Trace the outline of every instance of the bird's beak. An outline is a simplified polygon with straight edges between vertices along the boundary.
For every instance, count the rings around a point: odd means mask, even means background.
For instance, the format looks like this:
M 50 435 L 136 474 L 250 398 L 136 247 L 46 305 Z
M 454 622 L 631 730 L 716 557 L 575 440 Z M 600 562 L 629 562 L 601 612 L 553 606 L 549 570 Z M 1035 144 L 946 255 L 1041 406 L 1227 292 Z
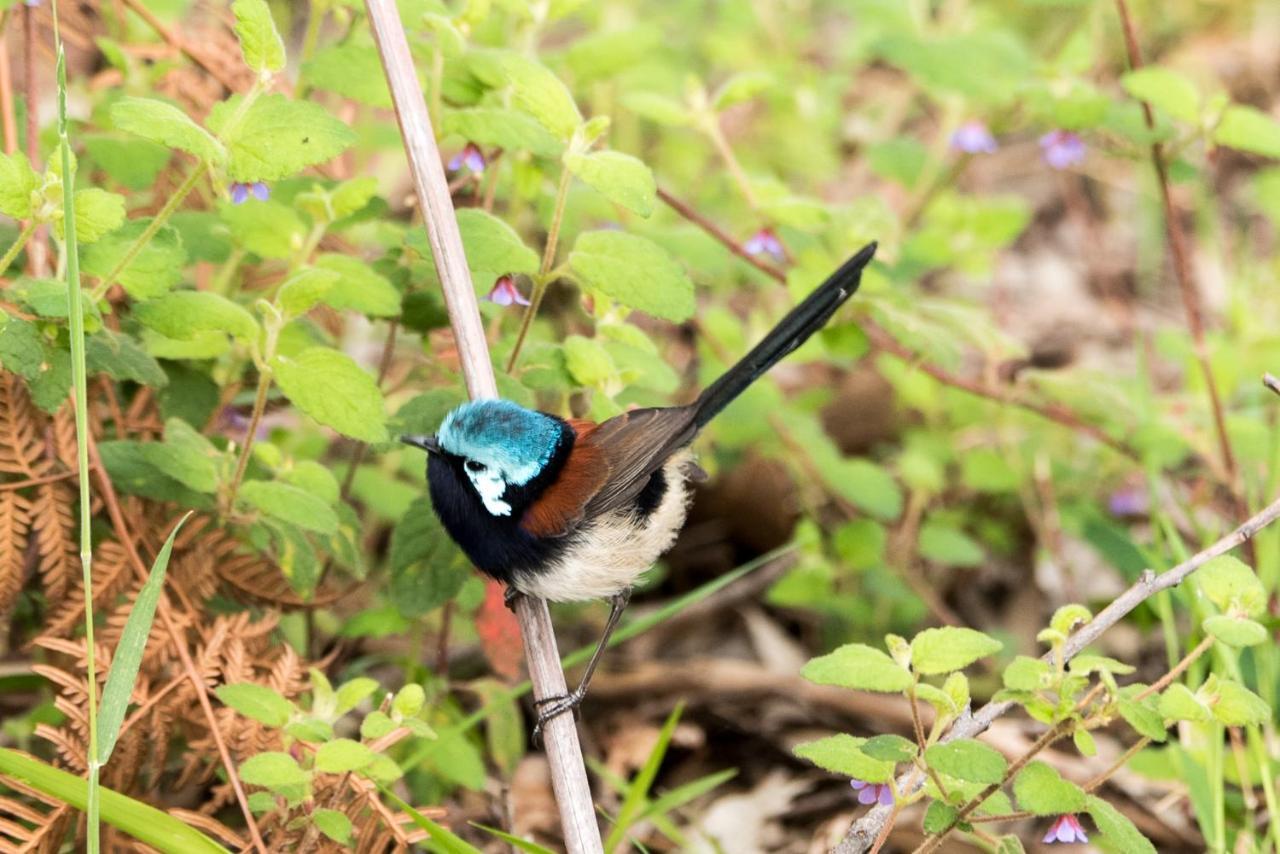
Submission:
M 429 454 L 439 454 L 441 449 L 436 436 L 432 435 L 423 436 L 421 435 L 405 435 L 400 437 L 401 442 L 424 450 Z

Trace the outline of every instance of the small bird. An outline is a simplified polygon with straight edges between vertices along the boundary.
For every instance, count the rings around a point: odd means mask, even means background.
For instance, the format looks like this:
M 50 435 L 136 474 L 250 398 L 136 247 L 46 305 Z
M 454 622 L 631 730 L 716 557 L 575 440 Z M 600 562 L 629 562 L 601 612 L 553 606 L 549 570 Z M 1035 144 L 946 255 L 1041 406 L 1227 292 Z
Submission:
M 556 602 L 608 598 L 612 607 L 604 633 L 575 692 L 543 700 L 537 726 L 580 705 L 601 654 L 630 597 L 633 582 L 672 545 L 685 520 L 690 496 L 688 482 L 701 474 L 688 447 L 700 430 L 765 372 L 822 328 L 859 286 L 863 270 L 875 254 L 875 242 L 858 252 L 797 306 L 742 359 L 686 406 L 634 409 L 598 424 L 533 410 L 503 399 L 482 399 L 456 406 L 444 419 L 435 436 L 403 436 L 400 440 L 428 452 L 427 477 L 433 507 L 443 526 L 479 570 L 507 585 L 508 596 L 526 594 Z

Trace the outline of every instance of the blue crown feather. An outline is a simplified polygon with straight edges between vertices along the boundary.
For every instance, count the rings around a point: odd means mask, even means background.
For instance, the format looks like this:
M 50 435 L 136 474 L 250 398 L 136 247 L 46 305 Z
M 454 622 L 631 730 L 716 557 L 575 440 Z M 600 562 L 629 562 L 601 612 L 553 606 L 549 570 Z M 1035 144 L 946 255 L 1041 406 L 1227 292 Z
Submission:
M 446 416 L 436 436 L 445 452 L 481 462 L 501 472 L 506 482 L 517 486 L 525 484 L 535 477 L 552 458 L 562 438 L 564 427 L 558 419 L 505 400 L 482 400 L 461 404 Z

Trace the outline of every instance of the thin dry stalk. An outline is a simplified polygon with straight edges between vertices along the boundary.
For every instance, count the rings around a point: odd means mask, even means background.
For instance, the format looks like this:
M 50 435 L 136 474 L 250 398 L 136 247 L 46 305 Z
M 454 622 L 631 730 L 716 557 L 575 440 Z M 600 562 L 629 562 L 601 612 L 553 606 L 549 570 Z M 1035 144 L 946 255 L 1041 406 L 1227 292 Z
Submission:
M 423 94 L 420 89 L 400 17 L 393 0 L 366 0 L 366 7 L 390 89 L 457 346 L 465 382 L 471 398 L 498 397 L 495 377 L 450 195 Z M 566 848 L 572 854 L 603 851 L 573 716 L 560 715 L 544 726 L 544 741 L 557 802 L 560 809 Z M 524 639 L 528 665 L 536 700 L 565 694 L 567 690 L 549 612 L 544 601 L 523 595 L 517 601 L 516 612 Z

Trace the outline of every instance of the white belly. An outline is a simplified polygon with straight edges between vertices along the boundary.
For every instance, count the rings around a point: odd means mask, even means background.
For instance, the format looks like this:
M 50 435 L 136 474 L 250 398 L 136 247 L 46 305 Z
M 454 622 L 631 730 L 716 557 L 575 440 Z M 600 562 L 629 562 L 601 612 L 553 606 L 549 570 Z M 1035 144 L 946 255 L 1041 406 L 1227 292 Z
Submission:
M 555 565 L 537 573 L 518 573 L 514 579 L 514 586 L 523 593 L 552 601 L 577 601 L 609 597 L 632 585 L 673 544 L 686 516 L 690 497 L 684 467 L 693 457 L 687 450 L 674 455 L 664 466 L 667 488 L 658 506 L 648 518 L 642 522 L 633 511 L 616 511 L 596 520 L 578 531 L 578 541 L 566 551 Z

